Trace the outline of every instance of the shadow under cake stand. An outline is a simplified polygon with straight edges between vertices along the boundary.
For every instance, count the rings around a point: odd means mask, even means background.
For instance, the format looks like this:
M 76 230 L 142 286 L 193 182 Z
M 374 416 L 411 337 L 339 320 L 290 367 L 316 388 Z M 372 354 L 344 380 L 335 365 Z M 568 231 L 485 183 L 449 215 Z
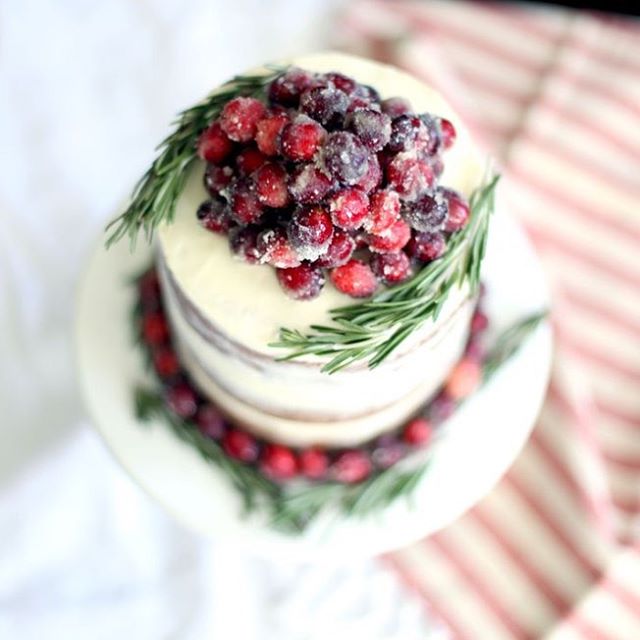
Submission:
M 404 546 L 446 526 L 485 496 L 511 465 L 529 436 L 542 404 L 550 373 L 552 341 L 549 323 L 542 322 L 515 356 L 500 369 L 494 377 L 441 426 L 429 450 L 430 464 L 410 500 L 401 497 L 382 511 L 356 519 L 328 509 L 300 535 L 283 534 L 269 527 L 266 515 L 243 516 L 241 500 L 222 471 L 202 459 L 197 451 L 177 439 L 159 419 L 141 426 L 134 415 L 133 390 L 138 383 L 158 384 L 145 370 L 141 350 L 133 345 L 130 315 L 135 293 L 128 281 L 152 262 L 151 249 L 141 240 L 133 254 L 126 239 L 108 250 L 98 246 L 81 283 L 77 308 L 76 335 L 80 382 L 85 401 L 93 422 L 118 461 L 136 482 L 183 524 L 216 540 L 249 546 L 255 552 L 313 559 L 326 550 L 332 558 L 374 555 Z M 482 276 L 487 287 L 486 311 L 491 321 L 487 339 L 521 318 L 548 306 L 548 295 L 541 267 L 525 235 L 513 220 L 498 211 L 493 220 Z

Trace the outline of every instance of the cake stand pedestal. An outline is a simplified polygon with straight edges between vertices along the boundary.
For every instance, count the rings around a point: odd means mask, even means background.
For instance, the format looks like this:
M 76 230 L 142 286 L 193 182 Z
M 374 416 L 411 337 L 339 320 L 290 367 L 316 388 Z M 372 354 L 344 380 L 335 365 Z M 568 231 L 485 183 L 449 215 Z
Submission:
M 332 559 L 374 555 L 407 545 L 449 524 L 486 495 L 510 466 L 525 443 L 540 410 L 549 378 L 552 348 L 551 332 L 547 322 L 540 325 L 519 352 L 443 425 L 433 446 L 431 463 L 410 501 L 400 498 L 383 511 L 359 519 L 328 510 L 302 534 L 292 536 L 272 530 L 265 518 L 242 516 L 240 499 L 226 478 L 216 467 L 206 463 L 195 450 L 177 440 L 162 422 L 140 425 L 134 416 L 132 397 L 134 387 L 140 383 L 154 384 L 145 371 L 141 352 L 133 343 L 130 315 L 134 292 L 127 282 L 151 262 L 151 251 L 141 240 L 133 254 L 126 240 L 107 250 L 99 246 L 91 259 L 79 291 L 76 334 L 80 382 L 89 413 L 109 448 L 131 477 L 183 524 L 218 541 L 247 546 L 254 552 L 301 560 L 315 558 L 326 552 Z M 524 234 L 513 220 L 499 211 L 493 220 L 483 275 L 488 289 L 486 308 L 490 321 L 489 338 L 513 322 L 548 305 L 547 290 L 538 260 Z

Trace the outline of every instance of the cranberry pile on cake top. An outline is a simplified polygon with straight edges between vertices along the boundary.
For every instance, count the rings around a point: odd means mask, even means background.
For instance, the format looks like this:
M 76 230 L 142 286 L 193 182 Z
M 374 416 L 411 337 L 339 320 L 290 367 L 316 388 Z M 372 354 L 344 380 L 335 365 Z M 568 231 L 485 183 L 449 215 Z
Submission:
M 294 299 L 307 300 L 319 295 L 328 278 L 338 290 L 357 299 L 372 296 L 380 285 L 392 286 L 407 280 L 420 265 L 439 258 L 445 251 L 449 235 L 463 228 L 469 217 L 469 206 L 461 194 L 437 184 L 444 168 L 443 153 L 455 143 L 456 133 L 451 122 L 435 115 L 414 113 L 408 101 L 398 96 L 383 100 L 375 89 L 337 72 L 318 74 L 291 67 L 268 85 L 265 102 L 253 97 L 235 97 L 225 104 L 219 116 L 200 136 L 197 153 L 207 164 L 204 181 L 210 197 L 196 212 L 203 227 L 213 232 L 228 235 L 232 253 L 249 263 L 273 266 L 282 289 Z

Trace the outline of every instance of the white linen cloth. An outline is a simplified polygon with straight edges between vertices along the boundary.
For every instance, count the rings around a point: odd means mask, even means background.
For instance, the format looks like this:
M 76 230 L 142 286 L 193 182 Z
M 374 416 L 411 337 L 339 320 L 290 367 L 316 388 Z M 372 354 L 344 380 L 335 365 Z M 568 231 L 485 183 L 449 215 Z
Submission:
M 233 0 L 154 1 L 4 0 L 0 7 L 0 438 L 0 637 L 16 640 L 227 639 L 403 638 L 443 637 L 436 629 L 428 635 L 423 611 L 384 567 L 372 561 L 341 568 L 279 566 L 269 560 L 222 549 L 184 530 L 141 493 L 115 464 L 86 422 L 75 380 L 73 345 L 74 291 L 83 266 L 105 222 L 152 158 L 152 149 L 166 133 L 173 115 L 234 73 L 266 60 L 317 48 L 339 0 Z

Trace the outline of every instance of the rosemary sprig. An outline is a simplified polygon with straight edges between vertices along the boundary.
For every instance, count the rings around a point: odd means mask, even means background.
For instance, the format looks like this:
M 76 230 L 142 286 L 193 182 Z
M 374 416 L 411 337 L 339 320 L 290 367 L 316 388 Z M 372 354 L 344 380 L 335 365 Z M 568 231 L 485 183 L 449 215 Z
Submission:
M 245 75 L 235 76 L 202 102 L 180 113 L 175 122 L 176 128 L 158 147 L 159 154 L 136 186 L 127 209 L 107 226 L 107 231 L 111 231 L 105 244 L 109 247 L 124 237 L 129 236 L 133 249 L 139 232 L 143 230 L 146 240 L 150 241 L 154 231 L 159 224 L 172 221 L 177 200 L 184 187 L 190 166 L 196 157 L 196 146 L 199 136 L 218 115 L 226 102 L 237 96 L 259 96 L 264 93 L 265 87 L 283 70 L 274 67 L 266 74 Z
M 415 330 L 428 320 L 437 318 L 451 290 L 468 279 L 472 291 L 476 291 L 480 281 L 480 271 L 486 246 L 490 216 L 494 208 L 495 188 L 500 176 L 494 176 L 488 183 L 474 192 L 470 200 L 471 216 L 469 223 L 451 237 L 447 251 L 442 257 L 427 265 L 410 280 L 387 290 L 362 303 L 335 308 L 330 312 L 333 325 L 312 325 L 309 333 L 281 327 L 278 340 L 270 345 L 290 351 L 280 359 L 288 360 L 310 355 L 329 358 L 323 368 L 324 372 L 333 373 L 362 359 L 367 359 L 370 369 L 378 366 Z

